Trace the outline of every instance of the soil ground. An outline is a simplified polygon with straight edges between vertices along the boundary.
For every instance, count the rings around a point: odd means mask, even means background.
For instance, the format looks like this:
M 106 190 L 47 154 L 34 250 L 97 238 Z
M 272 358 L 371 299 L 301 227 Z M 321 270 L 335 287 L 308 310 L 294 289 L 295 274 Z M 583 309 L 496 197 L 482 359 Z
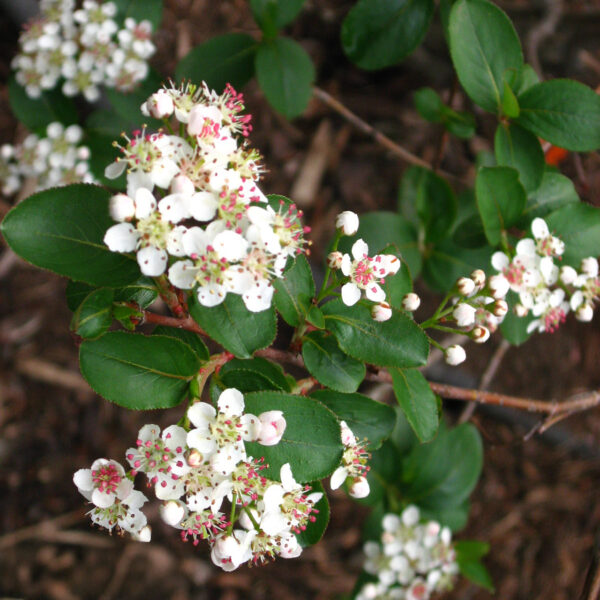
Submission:
M 10 259 L 3 250 L 0 271 L 0 597 L 55 600 L 96 599 L 150 600 L 325 599 L 339 598 L 351 591 L 361 566 L 361 521 L 367 513 L 340 493 L 332 494 L 332 519 L 324 539 L 297 559 L 228 574 L 215 571 L 204 549 L 185 544 L 151 512 L 154 542 L 144 545 L 90 530 L 81 498 L 72 483 L 72 473 L 100 456 L 120 457 L 148 416 L 119 409 L 94 395 L 78 376 L 77 348 L 68 331 L 70 315 L 64 301 L 64 280 Z M 571 600 L 579 598 L 599 533 L 600 413 L 595 410 L 564 421 L 542 436 L 531 433 L 538 419 L 512 410 L 477 410 L 472 418 L 485 442 L 484 474 L 473 495 L 469 526 L 458 537 L 490 541 L 492 550 L 487 561 L 500 600 Z M 263 153 L 269 170 L 262 188 L 269 193 L 282 193 L 302 201 L 313 232 L 312 256 L 318 265 L 332 230 L 333 216 L 342 208 L 361 212 L 396 206 L 398 181 L 407 166 L 314 99 L 301 119 L 288 123 L 267 107 L 255 83 L 246 87 L 247 107 L 255 114 L 253 142 Z M 419 119 L 412 102 L 413 91 L 428 84 L 448 98 L 454 83 L 439 24 L 434 25 L 421 48 L 399 66 L 371 74 L 356 68 L 344 57 L 338 41 L 340 24 L 353 2 L 338 0 L 307 0 L 304 12 L 285 32 L 303 44 L 317 65 L 317 85 L 334 95 L 363 119 L 416 154 L 430 161 L 437 157 L 442 132 Z M 561 399 L 578 392 L 600 388 L 600 322 L 597 317 L 589 326 L 571 321 L 551 337 L 536 336 L 520 348 L 509 350 L 490 388 L 496 391 L 543 399 Z M 570 76 L 595 87 L 600 83 L 600 1 L 565 0 L 559 24 L 538 44 L 534 35 L 552 2 L 528 0 L 498 1 L 515 21 L 529 58 L 536 55 L 546 77 Z M 166 76 L 171 73 L 177 57 L 216 34 L 240 30 L 258 36 L 245 1 L 167 0 L 163 28 L 156 37 L 160 49 L 154 64 Z M 0 13 L 0 144 L 24 136 L 8 110 L 6 82 L 19 28 Z M 475 151 L 489 146 L 494 122 L 477 112 L 480 136 L 468 143 L 452 141 L 445 149 L 441 164 L 445 170 L 468 178 Z M 579 157 L 570 155 L 560 168 L 574 179 L 583 200 L 600 206 L 600 157 L 594 153 Z M 474 386 L 500 340 L 493 339 L 451 374 L 466 386 Z M 324 159 L 324 170 L 307 192 L 298 187 L 307 157 Z M 447 599 L 486 600 L 490 595 L 462 579 Z M 162 425 L 177 420 L 177 410 L 152 416 Z M 464 406 L 447 403 L 447 419 L 455 420 Z M 459 92 L 454 98 L 455 108 L 467 104 Z M 10 208 L 10 200 L 0 200 L 2 215 Z M 421 289 L 428 303 L 435 297 Z

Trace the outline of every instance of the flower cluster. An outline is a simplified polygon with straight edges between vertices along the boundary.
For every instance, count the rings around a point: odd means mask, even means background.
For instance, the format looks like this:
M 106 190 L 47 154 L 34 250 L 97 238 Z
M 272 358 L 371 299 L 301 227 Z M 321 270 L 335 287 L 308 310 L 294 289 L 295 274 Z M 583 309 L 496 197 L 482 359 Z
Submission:
M 16 71 L 16 79 L 23 86 L 30 97 L 38 99 L 43 91 L 55 88 L 62 77 L 62 92 L 70 97 L 81 93 L 90 103 L 100 98 L 99 86 L 103 85 L 125 91 L 133 89 L 137 83 L 145 79 L 149 71 L 147 60 L 155 53 L 155 47 L 151 40 L 152 28 L 150 21 L 137 22 L 131 18 L 125 19 L 125 28 L 120 28 L 116 21 L 117 5 L 112 2 L 98 2 L 94 0 L 84 0 L 81 8 L 76 10 L 76 0 L 41 0 L 41 16 L 26 27 L 19 38 L 20 52 L 13 60 L 12 66 Z
M 366 476 L 369 470 L 367 462 L 371 455 L 365 450 L 366 442 L 359 442 L 344 420 L 340 422 L 341 432 L 341 437 L 344 447 L 344 451 L 342 457 L 342 463 L 334 472 L 331 477 L 330 483 L 331 489 L 338 489 L 344 482 L 348 481 L 349 485 L 348 491 L 350 495 L 356 498 L 363 498 L 369 495 L 370 489 Z
M 585 322 L 592 319 L 594 302 L 600 295 L 600 282 L 598 278 L 598 261 L 592 257 L 587 258 L 582 261 L 580 272 L 569 266 L 560 267 L 555 263 L 561 259 L 565 246 L 560 239 L 550 234 L 547 224 L 542 218 L 535 218 L 531 224 L 532 237 L 523 238 L 516 244 L 514 257 L 497 251 L 492 257 L 492 266 L 501 273 L 498 277 L 503 288 L 509 289 L 518 294 L 519 301 L 514 308 L 516 314 L 521 318 L 531 314 L 536 318 L 528 324 L 527 331 L 553 332 L 564 322 L 569 311 L 573 310 L 577 319 Z
M 392 254 L 381 254 L 370 257 L 368 245 L 360 238 L 353 245 L 351 251 L 352 256 L 335 250 L 328 255 L 328 265 L 330 269 L 340 269 L 342 273 L 348 280 L 341 288 L 342 301 L 348 306 L 352 306 L 358 302 L 363 295 L 369 300 L 375 303 L 372 308 L 372 315 L 375 321 L 385 321 L 392 317 L 392 309 L 386 301 L 385 292 L 381 286 L 385 283 L 385 277 L 396 274 L 400 268 L 401 262 L 399 258 Z M 359 217 L 351 211 L 344 211 L 337 216 L 336 223 L 340 235 L 353 235 L 359 230 Z
M 94 462 L 91 469 L 81 469 L 74 475 L 74 481 L 82 494 L 95 505 L 91 513 L 92 520 L 101 526 L 131 532 L 136 538 L 146 540 L 150 535 L 145 516 L 138 510 L 147 498 L 133 489 L 133 479 L 137 473 L 144 472 L 158 499 L 163 501 L 160 512 L 164 522 L 180 530 L 183 541 L 191 540 L 196 546 L 202 539 L 210 543 L 212 562 L 228 572 L 249 561 L 258 564 L 279 556 L 289 558 L 298 556 L 302 550 L 295 535 L 305 529 L 308 523 L 315 520 L 315 505 L 322 497 L 322 493 L 310 493 L 310 488 L 295 482 L 289 463 L 284 464 L 280 471 L 281 482 L 272 481 L 260 473 L 266 468 L 263 459 L 254 459 L 247 455 L 244 442 L 256 441 L 264 445 L 276 445 L 281 439 L 287 425 L 281 411 L 269 411 L 257 416 L 244 412 L 244 397 L 237 389 L 229 388 L 222 392 L 215 407 L 202 402 L 195 403 L 187 411 L 190 430 L 173 424 L 163 431 L 155 424 L 146 425 L 140 431 L 135 446 L 127 450 L 126 455 L 131 471 L 127 474 L 118 462 L 101 459 Z M 226 500 L 230 506 L 224 510 Z
M 92 183 L 94 179 L 90 171 L 89 163 L 90 151 L 86 146 L 80 145 L 83 135 L 82 129 L 77 125 L 71 125 L 65 128 L 60 122 L 53 122 L 47 126 L 46 137 L 41 138 L 35 134 L 29 134 L 21 144 L 14 146 L 5 143 L 0 150 L 0 183 L 4 195 L 11 195 L 21 187 L 23 178 L 32 178 L 36 180 L 36 191 L 58 186 L 81 182 Z
M 158 276 L 167 271 L 170 282 L 179 289 L 194 290 L 200 303 L 209 307 L 222 303 L 228 292 L 241 295 L 248 311 L 258 312 L 270 308 L 273 292 L 272 280 L 282 275 L 287 259 L 301 252 L 305 245 L 304 234 L 309 230 L 300 224 L 301 213 L 295 205 L 281 200 L 272 206 L 256 184 L 262 173 L 259 153 L 244 141 L 251 129 L 248 115 L 242 115 L 243 97 L 229 86 L 221 96 L 205 87 L 188 84 L 177 88 L 165 88 L 152 95 L 142 106 L 142 113 L 164 119 L 170 129 L 169 119 L 174 119 L 182 136 L 138 131 L 121 148 L 122 156 L 106 168 L 107 178 L 116 178 L 127 169 L 127 194 L 116 194 L 110 201 L 110 214 L 119 223 L 108 229 L 103 241 L 115 252 L 136 252 L 141 271 L 148 276 Z
M 381 536 L 381 544 L 374 542 L 366 542 L 364 550 L 367 558 L 364 567 L 366 572 L 376 577 L 378 581 L 365 584 L 356 596 L 357 600 L 428 600 L 434 592 L 450 590 L 453 586 L 454 580 L 459 570 L 451 540 L 451 531 L 434 521 L 420 524 L 420 513 L 418 508 L 410 505 L 400 515 L 386 514 L 382 521 L 383 532 Z

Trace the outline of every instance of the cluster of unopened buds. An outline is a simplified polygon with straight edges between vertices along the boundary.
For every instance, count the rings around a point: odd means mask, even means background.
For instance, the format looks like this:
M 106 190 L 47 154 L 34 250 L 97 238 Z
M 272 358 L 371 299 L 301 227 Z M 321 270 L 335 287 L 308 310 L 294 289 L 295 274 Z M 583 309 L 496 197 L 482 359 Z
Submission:
M 157 498 L 162 501 L 161 516 L 166 523 L 180 530 L 183 541 L 191 540 L 196 545 L 203 539 L 210 544 L 212 561 L 224 570 L 232 570 L 249 560 L 256 564 L 278 557 L 290 558 L 298 556 L 302 550 L 296 537 L 316 516 L 315 504 L 323 497 L 320 492 L 311 493 L 310 487 L 295 482 L 289 463 L 280 468 L 280 483 L 260 474 L 266 467 L 263 459 L 254 459 L 247 455 L 244 442 L 254 441 L 267 446 L 279 444 L 287 424 L 281 411 L 269 411 L 256 416 L 245 412 L 244 396 L 233 387 L 220 393 L 216 410 L 211 404 L 196 402 L 187 410 L 187 419 L 191 425 L 189 430 L 173 424 L 163 431 L 156 425 L 146 425 L 140 430 L 135 447 L 127 450 L 126 457 L 131 469 L 128 473 L 117 461 L 97 459 L 90 469 L 81 469 L 74 474 L 74 482 L 80 491 L 94 506 L 90 513 L 93 522 L 102 527 L 130 533 L 139 541 L 149 541 L 151 533 L 145 517 L 140 508 L 148 499 L 141 492 L 134 490 L 133 481 L 138 472 L 144 473 Z M 225 501 L 229 502 L 229 509 L 223 510 Z
M 246 139 L 251 129 L 250 115 L 243 115 L 243 96 L 228 85 L 221 96 L 203 86 L 187 85 L 165 88 L 152 95 L 142 106 L 142 113 L 163 120 L 170 132 L 172 119 L 181 135 L 137 131 L 120 149 L 123 155 L 105 169 L 107 178 L 116 178 L 127 170 L 127 193 L 114 195 L 110 203 L 110 214 L 118 223 L 107 230 L 104 241 L 113 252 L 136 252 L 142 274 L 156 277 L 168 270 L 168 278 L 176 288 L 195 291 L 199 302 L 208 307 L 220 304 L 229 292 L 241 295 L 248 311 L 258 312 L 271 307 L 274 278 L 281 277 L 288 258 L 302 252 L 306 245 L 304 234 L 310 230 L 299 222 L 302 214 L 295 205 L 280 199 L 270 203 L 256 184 L 263 172 L 259 153 L 248 145 Z
M 371 455 L 365 449 L 366 441 L 358 441 L 353 433 L 350 429 L 345 421 L 340 421 L 341 433 L 341 437 L 344 447 L 344 451 L 342 457 L 342 463 L 333 473 L 330 480 L 330 485 L 331 489 L 336 489 L 342 486 L 346 482 L 348 482 L 348 492 L 350 496 L 357 498 L 363 498 L 369 495 L 370 491 L 370 487 L 366 477 L 369 470 L 367 463 Z
M 328 265 L 330 269 L 339 269 L 347 281 L 341 286 L 341 299 L 348 306 L 354 306 L 364 296 L 373 303 L 371 313 L 374 320 L 379 321 L 386 321 L 392 317 L 392 308 L 386 300 L 386 294 L 382 287 L 385 283 L 385 278 L 397 273 L 401 265 L 400 259 L 392 254 L 380 254 L 370 257 L 368 245 L 362 239 L 358 239 L 352 246 L 351 255 L 335 250 L 328 255 Z M 352 236 L 359 230 L 359 217 L 351 211 L 344 211 L 337 216 L 336 226 L 340 235 Z
M 152 26 L 149 21 L 136 22 L 133 18 L 125 18 L 125 27 L 120 29 L 115 19 L 118 11 L 116 3 L 85 0 L 78 10 L 75 0 L 41 0 L 41 16 L 28 24 L 19 39 L 20 53 L 13 59 L 12 68 L 16 70 L 16 80 L 23 86 L 30 97 L 38 99 L 43 91 L 55 88 L 62 78 L 62 92 L 69 97 L 82 93 L 90 103 L 100 98 L 100 86 L 113 87 L 121 91 L 129 91 L 146 78 L 149 71 L 148 60 L 155 52 L 155 47 L 151 40 Z
M 18 191 L 26 178 L 36 179 L 36 191 L 81 182 L 91 183 L 95 181 L 89 167 L 90 150 L 80 143 L 83 137 L 83 130 L 77 125 L 71 125 L 65 128 L 60 122 L 54 122 L 47 125 L 46 136 L 41 138 L 35 134 L 29 134 L 21 144 L 15 145 L 5 144 L 0 149 L 0 183 L 3 194 L 9 196 Z
M 450 590 L 459 571 L 449 529 L 434 521 L 420 523 L 420 509 L 412 505 L 404 509 L 401 515 L 387 514 L 383 517 L 381 543 L 367 542 L 364 548 L 366 558 L 364 570 L 378 579 L 373 582 L 365 583 L 356 596 L 356 600 L 428 600 L 433 593 Z
M 594 304 L 600 295 L 600 281 L 598 277 L 598 260 L 593 257 L 584 258 L 578 271 L 570 266 L 559 266 L 555 261 L 560 261 L 565 249 L 564 242 L 551 234 L 545 220 L 536 217 L 531 224 L 532 237 L 523 238 L 516 244 L 514 256 L 510 256 L 503 252 L 496 252 L 492 257 L 492 265 L 500 273 L 499 277 L 504 287 L 518 294 L 519 300 L 514 309 L 517 316 L 524 317 L 530 314 L 536 318 L 528 324 L 527 331 L 554 332 L 565 320 L 570 310 L 574 311 L 576 319 L 588 323 L 593 317 Z

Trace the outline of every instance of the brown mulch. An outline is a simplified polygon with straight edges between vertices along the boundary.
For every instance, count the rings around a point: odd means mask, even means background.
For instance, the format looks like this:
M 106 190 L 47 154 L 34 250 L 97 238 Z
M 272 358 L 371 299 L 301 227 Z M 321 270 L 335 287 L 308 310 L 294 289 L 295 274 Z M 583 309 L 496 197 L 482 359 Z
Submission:
M 332 494 L 332 519 L 324 539 L 297 559 L 225 574 L 214 569 L 204 548 L 181 543 L 176 532 L 161 524 L 155 509 L 148 511 L 153 525 L 153 543 L 141 545 L 89 528 L 82 499 L 72 483 L 72 473 L 100 456 L 120 459 L 141 425 L 150 419 L 164 425 L 180 418 L 178 409 L 149 415 L 125 411 L 95 396 L 77 375 L 77 350 L 68 328 L 70 315 L 64 301 L 65 281 L 20 262 L 3 269 L 0 261 L 0 598 L 168 600 L 338 598 L 351 590 L 361 565 L 361 524 L 367 511 L 338 493 Z M 485 450 L 484 474 L 473 495 L 469 526 L 458 537 L 490 541 L 492 549 L 487 562 L 501 600 L 571 600 L 579 598 L 600 525 L 598 482 L 600 478 L 600 412 L 593 411 L 568 419 L 540 437 L 532 433 L 537 418 L 512 411 L 477 409 L 473 418 L 483 437 Z M 312 258 L 318 265 L 332 230 L 332 217 L 343 207 L 360 212 L 395 207 L 399 179 L 406 166 L 315 100 L 301 118 L 290 123 L 275 114 L 265 103 L 255 82 L 245 89 L 248 109 L 255 114 L 253 142 L 262 152 L 269 170 L 262 188 L 270 193 L 298 194 L 313 230 Z M 358 70 L 347 61 L 338 44 L 340 22 L 353 2 L 338 0 L 309 0 L 300 19 L 287 32 L 304 45 L 316 63 L 319 86 L 341 99 L 356 114 L 417 155 L 434 161 L 441 131 L 419 119 L 412 103 L 412 91 L 429 84 L 448 96 L 454 82 L 439 27 L 434 25 L 423 46 L 400 66 L 371 74 Z M 543 399 L 561 399 L 578 392 L 600 388 L 600 326 L 596 320 L 589 325 L 571 322 L 552 337 L 539 335 L 520 348 L 510 350 L 491 386 L 496 391 Z M 246 1 L 167 0 L 155 67 L 169 75 L 177 58 L 197 43 L 223 32 L 242 31 L 257 35 Z M 600 82 L 600 1 L 575 0 L 565 3 L 563 20 L 555 33 L 536 48 L 547 77 L 574 76 L 595 88 Z M 574 179 L 583 199 L 600 206 L 600 157 L 594 153 L 577 158 L 571 155 L 561 169 Z M 478 113 L 483 136 L 467 144 L 452 142 L 446 150 L 443 169 L 465 175 L 476 151 L 489 145 L 494 121 Z M 497 2 L 508 9 L 523 37 L 544 18 L 541 3 L 530 0 Z M 459 375 L 466 386 L 475 384 L 499 340 L 492 340 L 479 352 L 471 352 Z M 0 73 L 5 76 L 15 48 L 17 29 L 0 13 Z M 13 141 L 17 128 L 8 108 L 6 85 L 0 85 L 0 143 Z M 491 596 L 463 579 L 447 599 L 476 600 Z M 448 404 L 448 419 L 457 419 L 463 405 Z M 0 217 L 11 205 L 0 198 Z

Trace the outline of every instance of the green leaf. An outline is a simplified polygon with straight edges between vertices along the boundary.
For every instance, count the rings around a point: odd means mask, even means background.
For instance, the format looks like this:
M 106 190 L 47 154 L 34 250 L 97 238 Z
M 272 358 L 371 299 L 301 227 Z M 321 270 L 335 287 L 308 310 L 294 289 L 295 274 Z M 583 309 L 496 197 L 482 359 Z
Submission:
M 199 335 L 187 330 L 165 326 L 158 326 L 153 329 L 152 335 L 157 335 L 175 338 L 187 344 L 202 363 L 210 359 L 210 352 Z
M 116 114 L 114 110 L 100 109 L 92 112 L 87 118 L 85 122 L 86 135 L 98 135 L 115 140 L 119 138 L 122 132 L 127 131 L 130 125 L 128 120 Z M 141 111 L 139 114 L 141 120 Z
M 543 151 L 537 137 L 517 125 L 500 123 L 497 128 L 494 141 L 495 154 L 498 165 L 512 167 L 518 171 L 520 180 L 526 191 L 530 192 L 534 190 L 540 185 L 545 167 L 545 160 Z
M 416 228 L 407 219 L 396 213 L 385 211 L 375 211 L 361 215 L 359 229 L 353 237 L 345 237 L 340 241 L 339 248 L 341 252 L 349 252 L 354 242 L 358 239 L 363 239 L 368 245 L 371 256 L 380 252 L 390 246 L 407 262 L 413 277 L 417 277 L 421 269 L 421 254 L 418 247 Z
M 306 317 L 307 321 L 320 330 L 325 328 L 325 323 L 323 314 L 319 307 L 312 305 L 309 309 Z
M 484 542 L 465 540 L 454 541 L 454 548 L 456 552 L 456 558 L 461 574 L 474 583 L 483 587 L 493 593 L 494 587 L 491 578 L 485 567 L 479 560 L 489 552 L 489 544 Z
M 389 369 L 392 377 L 394 392 L 398 402 L 413 430 L 421 442 L 427 442 L 436 435 L 439 424 L 439 417 L 437 400 L 424 376 L 417 369 Z
M 514 81 L 513 88 L 516 94 L 519 95 L 534 85 L 540 82 L 539 77 L 531 65 L 525 63 L 520 70 L 516 72 L 515 83 Z
M 312 94 L 312 87 L 315 77 L 315 70 L 311 59 L 304 49 L 296 42 L 288 38 L 278 38 L 272 41 L 266 41 L 260 44 L 256 53 L 255 64 L 256 73 L 259 84 L 270 104 L 278 111 L 289 119 L 299 116 L 305 109 Z
M 342 350 L 357 359 L 380 366 L 405 367 L 420 366 L 426 364 L 429 351 L 429 343 L 426 335 L 412 319 L 404 314 L 396 311 L 388 321 L 382 322 L 373 321 L 369 308 L 359 304 L 349 307 L 340 300 L 334 300 L 325 304 L 322 308 L 325 318 L 327 329 L 335 335 Z
M 316 390 L 310 394 L 333 411 L 340 421 L 345 421 L 350 429 L 359 440 L 366 438 L 370 449 L 376 449 L 390 436 L 395 424 L 395 416 L 393 408 L 361 394 L 355 393 L 348 394 L 327 390 Z
M 506 116 L 510 118 L 517 118 L 520 113 L 520 109 L 518 101 L 513 91 L 507 81 L 503 82 L 502 106 L 502 113 Z
M 415 92 L 413 98 L 417 111 L 422 118 L 429 122 L 436 123 L 440 123 L 442 119 L 441 111 L 444 104 L 438 93 L 431 88 L 426 87 L 420 89 Z
M 250 4 L 254 18 L 257 23 L 261 28 L 266 36 L 272 37 L 277 34 L 277 30 L 285 26 L 294 20 L 301 10 L 305 0 L 250 0 Z
M 470 504 L 467 499 L 463 503 L 457 506 L 436 508 L 436 509 L 421 508 L 420 511 L 422 520 L 434 520 L 440 523 L 444 527 L 449 527 L 452 532 L 456 532 L 461 530 L 467 525 L 470 508 Z
M 370 494 L 365 498 L 358 500 L 359 503 L 369 506 L 374 506 L 387 500 L 389 484 L 395 484 L 398 478 L 399 466 L 402 461 L 402 456 L 394 445 L 389 441 L 385 441 L 380 448 L 373 452 L 369 464 L 370 469 L 367 475 L 367 479 L 370 487 Z
M 223 303 L 210 308 L 203 306 L 192 295 L 190 307 L 190 313 L 193 318 L 208 335 L 230 352 L 240 358 L 250 358 L 254 351 L 269 346 L 275 338 L 276 332 L 276 315 L 273 307 L 261 312 L 251 312 L 247 310 L 240 295 L 228 294 Z
M 489 553 L 490 547 L 490 543 L 472 540 L 457 540 L 453 545 L 457 556 L 457 560 L 478 560 Z
M 519 96 L 521 113 L 516 122 L 527 130 L 559 147 L 574 151 L 591 151 L 600 147 L 600 96 L 590 88 L 579 82 L 565 79 L 557 79 L 537 84 L 529 88 Z
M 435 246 L 426 260 L 423 270 L 423 278 L 432 289 L 441 293 L 447 293 L 459 277 L 466 276 L 476 268 L 488 269 L 493 249 L 488 246 L 481 248 L 462 248 L 458 246 L 451 240 L 447 240 Z
M 154 34 L 159 29 L 162 17 L 163 0 L 145 0 L 141 2 L 138 0 L 112 0 L 117 6 L 119 23 L 124 23 L 126 18 L 132 18 L 138 22 L 145 20 L 149 20 L 152 24 Z
M 93 291 L 83 300 L 75 312 L 71 324 L 71 329 L 76 333 L 83 338 L 91 339 L 100 337 L 107 332 L 112 322 L 112 305 L 114 297 L 114 290 L 107 288 L 101 288 Z
M 415 446 L 403 464 L 402 479 L 402 492 L 406 500 L 428 509 L 445 508 L 458 506 L 466 500 L 477 483 L 482 468 L 483 454 L 481 438 L 476 428 L 470 424 L 463 424 L 451 430 L 440 429 L 437 437 L 430 443 Z
M 565 251 L 562 257 L 563 263 L 579 268 L 582 259 L 591 256 L 596 257 L 600 255 L 600 208 L 595 207 L 581 203 L 569 204 L 549 214 L 546 219 L 549 228 L 565 242 Z
M 147 336 L 116 331 L 108 333 L 97 340 L 82 342 L 79 355 L 81 372 L 94 391 L 108 400 L 126 408 L 138 410 L 145 410 L 177 406 L 184 398 L 188 387 L 188 383 L 196 374 L 200 367 L 200 361 L 188 345 L 172 337 L 160 336 Z
M 66 300 L 68 308 L 74 313 L 86 297 L 97 288 L 81 282 L 69 280 L 66 289 Z
M 13 75 L 9 78 L 8 86 L 9 102 L 12 111 L 16 118 L 32 131 L 45 136 L 48 123 L 57 121 L 65 125 L 73 124 L 78 122 L 77 111 L 73 100 L 65 96 L 58 90 L 46 91 L 41 94 L 40 98 L 30 98 L 23 87 L 17 83 Z
M 289 463 L 294 477 L 298 482 L 303 483 L 321 479 L 331 474 L 339 465 L 342 453 L 340 427 L 334 414 L 321 403 L 312 398 L 270 391 L 245 394 L 245 403 L 246 411 L 255 415 L 272 410 L 282 410 L 286 423 L 286 429 L 280 442 L 275 446 L 264 446 L 255 442 L 245 444 L 249 455 L 256 457 L 264 457 L 269 468 L 261 472 L 267 477 L 278 480 L 282 464 Z
M 366 369 L 363 363 L 345 354 L 339 347 L 334 336 L 329 335 L 321 331 L 314 331 L 307 334 L 303 339 L 302 354 L 306 368 L 321 384 L 340 392 L 355 392 L 365 376 Z
M 158 295 L 158 291 L 154 283 L 153 279 L 142 275 L 138 280 L 130 284 L 115 290 L 115 302 L 132 302 L 138 305 L 142 308 L 146 308 L 155 301 Z
M 522 52 L 518 36 L 510 20 L 502 10 L 487 0 L 458 0 L 452 8 L 449 21 L 449 42 L 452 59 L 460 82 L 471 99 L 477 104 L 490 112 L 499 113 L 502 107 L 505 73 L 521 70 L 523 63 Z
M 428 29 L 434 10 L 434 0 L 359 0 L 350 11 L 342 24 L 341 39 L 344 52 L 360 68 L 371 70 L 385 68 L 397 63 L 407 56 L 420 44 Z
M 234 387 L 245 393 L 264 390 L 274 390 L 288 392 L 290 391 L 290 386 L 283 370 L 279 365 L 260 357 L 256 357 L 246 360 L 234 359 L 225 364 L 221 369 L 219 373 L 219 378 L 226 387 Z
M 145 80 L 133 90 L 128 92 L 123 92 L 119 91 L 114 88 L 106 88 L 105 92 L 116 114 L 120 117 L 121 123 L 127 123 L 122 130 L 135 129 L 141 129 L 142 122 L 146 124 L 152 129 L 157 129 L 163 125 L 162 121 L 149 117 L 144 116 L 141 112 L 141 105 L 154 93 L 161 88 L 163 79 L 159 73 L 151 69 Z
M 495 591 L 494 585 L 490 575 L 485 566 L 478 562 L 472 561 L 464 562 L 458 561 L 460 572 L 464 577 L 492 593 Z
M 534 317 L 530 314 L 525 317 L 519 317 L 515 314 L 513 309 L 515 304 L 519 301 L 518 295 L 511 291 L 507 296 L 506 300 L 509 304 L 510 310 L 506 315 L 500 326 L 500 330 L 503 336 L 511 345 L 518 346 L 528 340 L 532 334 L 527 332 L 527 327 Z
M 115 136 L 107 135 L 93 131 L 87 131 L 85 141 L 90 151 L 90 158 L 88 162 L 92 173 L 97 181 L 101 184 L 113 190 L 126 190 L 126 174 L 125 172 L 115 179 L 109 179 L 105 177 L 104 173 L 107 166 L 113 162 L 121 155 L 119 150 L 112 144 L 115 140 Z
M 476 213 L 465 219 L 456 227 L 452 236 L 452 241 L 462 248 L 471 249 L 481 248 L 488 245 L 480 215 Z
M 523 217 L 525 217 L 528 225 L 534 217 L 544 217 L 549 213 L 554 211 L 568 204 L 578 203 L 580 200 L 573 183 L 569 178 L 559 173 L 548 170 L 544 172 L 540 185 L 539 184 L 538 188 L 529 193 L 526 206 L 523 212 Z
M 446 129 L 452 134 L 462 139 L 466 139 L 470 138 L 474 135 L 476 126 L 474 114 L 464 111 L 455 111 L 449 107 L 444 105 L 441 112 L 442 117 L 442 121 Z
M 311 307 L 311 301 L 315 293 L 315 286 L 311 270 L 306 257 L 302 254 L 297 257 L 290 267 L 285 270 L 283 277 L 275 280 L 273 284 L 275 289 L 275 293 L 273 299 L 275 306 L 287 323 L 295 327 L 299 326 L 306 318 L 307 314 Z
M 315 521 L 308 523 L 305 530 L 296 535 L 299 543 L 303 548 L 313 545 L 320 541 L 329 523 L 330 517 L 330 510 L 326 492 L 320 481 L 310 482 L 311 493 L 322 493 L 322 498 L 315 505 L 316 512 L 312 515 L 316 517 Z
M 257 46 L 257 42 L 249 35 L 241 33 L 232 33 L 215 37 L 202 44 L 195 46 L 178 64 L 175 71 L 176 79 L 181 80 L 188 79 L 193 82 L 205 81 L 209 87 L 221 93 L 228 82 L 239 91 L 254 75 L 254 59 Z
M 403 261 L 400 269 L 395 275 L 386 277 L 385 284 L 381 287 L 384 289 L 386 296 L 386 301 L 394 308 L 402 309 L 402 301 L 405 295 L 412 291 L 413 285 L 410 271 L 407 264 Z
M 519 175 L 516 170 L 508 167 L 484 167 L 478 171 L 475 185 L 477 205 L 488 241 L 493 247 L 499 244 L 503 232 L 516 223 L 525 207 L 526 199 L 525 191 L 519 180 Z
M 37 266 L 94 286 L 120 287 L 135 281 L 140 274 L 137 262 L 128 256 L 111 252 L 102 240 L 107 230 L 114 223 L 108 214 L 108 203 L 111 193 L 99 187 L 87 184 L 76 184 L 46 190 L 29 197 L 9 212 L 0 227 L 7 242 L 19 256 Z

